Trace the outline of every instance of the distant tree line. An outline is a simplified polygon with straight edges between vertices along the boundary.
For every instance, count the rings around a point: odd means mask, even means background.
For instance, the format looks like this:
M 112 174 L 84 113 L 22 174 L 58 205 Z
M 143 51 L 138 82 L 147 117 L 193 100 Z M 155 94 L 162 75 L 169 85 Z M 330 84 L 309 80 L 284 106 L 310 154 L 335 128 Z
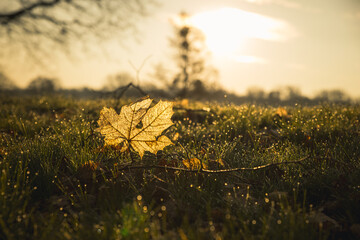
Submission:
M 355 102 L 360 103 L 359 99 L 357 100 L 351 99 L 344 91 L 336 89 L 334 90 L 323 90 L 317 94 L 312 98 L 302 95 L 300 90 L 296 87 L 288 86 L 267 92 L 259 87 L 252 87 L 248 89 L 245 95 L 240 95 L 229 92 L 218 86 L 216 87 L 198 79 L 193 81 L 187 90 L 187 99 L 202 101 L 211 101 L 232 103 L 239 104 L 247 104 L 282 105 L 292 105 L 297 103 L 304 105 L 315 105 L 324 102 L 343 103 L 345 104 Z M 130 97 L 137 98 L 146 95 L 157 98 L 175 99 L 179 97 L 176 91 L 172 92 L 168 86 L 161 87 L 149 84 L 145 84 L 141 86 L 134 86 L 132 89 L 129 84 L 132 84 L 133 79 L 129 73 L 121 73 L 109 76 L 107 82 L 101 90 L 94 90 L 89 88 L 77 89 L 68 89 L 62 88 L 59 80 L 55 78 L 45 77 L 37 77 L 30 81 L 28 85 L 24 88 L 17 87 L 14 82 L 4 74 L 0 72 L 0 93 L 10 93 L 38 95 L 61 94 L 70 95 L 76 97 Z M 121 96 L 118 95 L 121 91 Z

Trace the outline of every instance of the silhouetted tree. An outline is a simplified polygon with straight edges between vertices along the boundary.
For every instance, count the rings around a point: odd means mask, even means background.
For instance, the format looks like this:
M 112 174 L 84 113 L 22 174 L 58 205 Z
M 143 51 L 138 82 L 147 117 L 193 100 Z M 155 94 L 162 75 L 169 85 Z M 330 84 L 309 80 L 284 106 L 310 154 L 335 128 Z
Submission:
M 27 90 L 28 90 L 35 93 L 51 93 L 59 89 L 60 87 L 59 81 L 55 79 L 43 77 L 38 77 L 30 82 L 27 88 Z
M 55 47 L 60 47 L 64 50 L 75 40 L 80 40 L 83 44 L 95 38 L 102 39 L 123 33 L 118 39 L 123 39 L 128 30 L 134 30 L 136 21 L 148 13 L 148 7 L 150 3 L 154 3 L 155 0 L 50 0 L 1 0 L 0 5 L 0 45 L 14 45 L 19 46 L 33 54 L 38 55 L 40 49 L 46 52 L 53 51 Z
M 206 96 L 207 92 L 206 86 L 204 84 L 201 80 L 195 80 L 194 82 L 193 80 L 191 92 L 193 97 L 200 100 L 204 98 Z
M 315 98 L 321 101 L 342 102 L 345 102 L 350 101 L 350 98 L 344 91 L 340 90 L 323 90 L 325 91 L 321 91 Z
M 295 87 L 289 86 L 286 88 L 287 94 L 287 98 L 291 100 L 293 100 L 301 98 L 302 96 L 300 89 L 299 89 Z
M 272 90 L 274 91 L 270 91 L 268 95 L 268 99 L 271 101 L 279 101 L 280 99 L 280 92 L 276 90 Z
M 199 30 L 192 26 L 187 23 L 188 15 L 183 12 L 179 14 L 180 24 L 175 26 L 175 37 L 172 39 L 170 39 L 172 45 L 177 51 L 175 57 L 179 71 L 176 75 L 174 79 L 172 84 L 174 89 L 179 89 L 178 96 L 183 97 L 187 97 L 190 87 L 193 83 L 193 82 L 198 80 L 203 81 L 202 76 L 206 68 L 205 60 L 208 53 L 206 50 L 203 34 Z
M 252 87 L 247 90 L 247 94 L 246 94 L 249 99 L 253 101 L 259 100 L 263 100 L 265 97 L 265 91 L 262 89 L 258 87 Z

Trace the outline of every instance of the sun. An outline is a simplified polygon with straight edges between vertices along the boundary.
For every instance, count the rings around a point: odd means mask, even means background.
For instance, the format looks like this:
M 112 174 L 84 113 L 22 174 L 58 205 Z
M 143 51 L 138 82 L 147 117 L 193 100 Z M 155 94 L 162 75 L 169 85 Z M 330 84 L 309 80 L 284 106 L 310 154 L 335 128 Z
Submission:
M 193 26 L 199 28 L 204 34 L 206 38 L 206 43 L 210 51 L 217 55 L 236 55 L 241 54 L 242 50 L 244 50 L 246 43 L 252 39 L 258 39 L 280 41 L 284 39 L 284 34 L 282 33 L 286 30 L 286 24 L 278 20 L 258 14 L 249 12 L 235 8 L 228 7 L 210 11 L 199 13 L 191 17 L 189 21 Z

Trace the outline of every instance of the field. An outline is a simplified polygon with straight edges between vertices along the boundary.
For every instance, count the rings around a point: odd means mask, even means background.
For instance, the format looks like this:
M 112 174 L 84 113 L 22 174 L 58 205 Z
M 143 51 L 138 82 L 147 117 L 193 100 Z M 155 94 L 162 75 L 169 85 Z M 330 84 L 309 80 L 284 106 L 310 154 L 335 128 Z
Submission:
M 85 100 L 59 96 L 48 97 L 44 96 L 1 96 L 0 128 L 0 239 L 268 239 L 355 239 L 360 237 L 360 107 L 355 105 L 335 105 L 327 104 L 311 107 L 297 105 L 283 108 L 251 105 L 211 104 L 181 101 L 175 103 L 173 119 L 175 124 L 164 133 L 174 143 L 156 154 L 146 153 L 142 159 L 136 152 L 121 152 L 115 147 L 105 146 L 103 137 L 97 130 L 100 111 L 103 107 L 114 107 L 119 114 L 122 105 L 128 104 L 130 100 L 99 99 Z M 186 163 L 192 163 L 198 166 L 186 167 Z

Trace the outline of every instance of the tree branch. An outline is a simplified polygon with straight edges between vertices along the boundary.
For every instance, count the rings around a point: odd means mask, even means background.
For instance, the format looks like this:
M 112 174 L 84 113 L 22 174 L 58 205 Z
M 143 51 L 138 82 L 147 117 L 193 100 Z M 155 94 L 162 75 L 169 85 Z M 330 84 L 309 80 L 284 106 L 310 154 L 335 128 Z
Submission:
M 60 0 L 54 0 L 50 2 L 48 1 L 40 1 L 26 7 L 25 6 L 22 8 L 16 11 L 8 13 L 0 13 L 0 24 L 5 25 L 9 24 L 10 22 L 15 21 L 20 18 L 24 15 L 28 14 L 28 13 L 37 8 L 47 8 L 52 7 L 60 3 Z
M 120 44 L 124 42 L 125 37 L 129 36 L 136 33 L 136 24 L 139 19 L 148 15 L 150 6 L 155 6 L 155 0 L 0 0 L 6 2 L 1 6 L 9 6 L 0 10 L 0 42 L 7 42 L 6 50 L 0 49 L 0 61 L 8 62 L 7 56 L 17 56 L 19 47 L 25 49 L 25 56 L 36 62 L 41 64 L 41 59 L 47 59 L 46 53 L 54 54 L 56 50 L 64 51 L 69 57 L 72 52 L 73 43 L 81 43 L 85 51 L 98 51 L 104 40 L 113 39 L 118 39 Z M 94 47 L 94 41 L 96 41 L 96 47 Z
M 120 99 L 127 90 L 131 87 L 132 87 L 140 92 L 142 95 L 147 96 L 148 94 L 140 88 L 141 87 L 133 84 L 134 83 L 129 83 L 128 85 L 121 87 L 117 88 L 114 92 L 117 96 L 116 98 Z
M 200 168 L 202 169 L 190 169 L 175 167 L 168 166 L 152 165 L 128 165 L 121 167 L 117 170 L 122 171 L 123 171 L 135 169 L 161 169 L 175 171 L 179 171 L 197 173 L 205 173 L 218 174 L 235 172 L 244 171 L 254 171 L 271 167 L 280 165 L 297 164 L 301 164 L 304 160 L 308 159 L 309 155 L 298 160 L 292 161 L 288 161 L 276 163 L 271 163 L 254 167 L 252 168 L 243 167 L 239 168 L 224 169 L 218 170 L 211 170 Z

